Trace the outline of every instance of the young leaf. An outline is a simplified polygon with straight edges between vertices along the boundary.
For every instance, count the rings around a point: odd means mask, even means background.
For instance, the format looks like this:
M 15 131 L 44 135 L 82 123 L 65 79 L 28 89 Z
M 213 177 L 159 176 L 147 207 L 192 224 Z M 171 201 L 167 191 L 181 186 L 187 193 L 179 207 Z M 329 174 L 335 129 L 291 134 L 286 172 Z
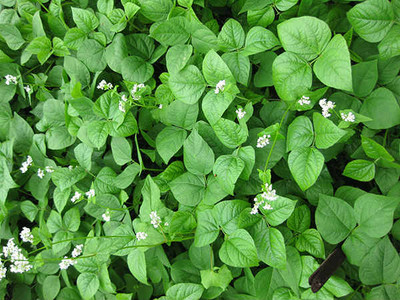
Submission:
M 366 181 L 364 182 L 371 181 L 375 176 L 375 166 L 373 162 L 365 160 L 359 159 L 358 160 L 354 160 L 348 163 L 345 168 L 343 172 L 343 175 L 359 181 Z

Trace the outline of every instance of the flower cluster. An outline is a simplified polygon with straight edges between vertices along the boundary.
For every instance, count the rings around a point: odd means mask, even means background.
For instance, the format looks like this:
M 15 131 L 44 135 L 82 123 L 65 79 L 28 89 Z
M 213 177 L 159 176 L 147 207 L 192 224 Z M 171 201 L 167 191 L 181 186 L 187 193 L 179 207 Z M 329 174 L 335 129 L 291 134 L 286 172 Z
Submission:
M 44 169 L 43 171 L 40 167 L 37 172 L 37 176 L 41 179 L 45 176 Z
M 31 87 L 28 85 L 24 87 L 25 91 L 29 94 L 31 91 Z
M 108 83 L 104 80 L 102 80 L 102 82 L 101 80 L 97 86 L 97 89 L 106 90 L 112 89 L 113 87 L 114 86 L 110 83 Z
M 95 191 L 94 189 L 90 189 L 89 191 L 84 194 L 86 195 L 88 199 L 95 197 Z
M 136 237 L 138 241 L 143 240 L 145 240 L 147 237 L 148 236 L 147 233 L 143 232 L 137 232 L 136 235 Z
M 298 100 L 299 105 L 303 106 L 304 105 L 308 105 L 312 102 L 308 99 L 311 99 L 308 97 L 303 95 L 301 98 L 301 99 Z
M 126 96 L 127 95 L 123 95 L 122 94 L 121 99 L 119 102 L 119 110 L 124 113 L 126 112 L 125 107 L 125 105 L 128 100 Z
M 243 111 L 242 108 L 238 108 L 236 111 L 237 117 L 239 120 L 243 118 L 245 116 L 246 112 L 247 111 Z
M 55 172 L 54 171 L 53 167 L 49 166 L 46 166 L 45 169 L 46 172 L 49 173 Z
M 61 270 L 65 270 L 69 268 L 69 266 L 74 265 L 78 262 L 74 259 L 70 258 L 69 259 L 66 255 L 59 264 L 59 266 Z M 75 258 L 81 255 L 83 246 L 83 244 L 79 244 L 81 245 L 77 245 L 72 252 L 72 257 Z
M 330 117 L 332 115 L 329 112 L 329 110 L 334 108 L 335 106 L 335 102 L 329 101 L 325 101 L 328 100 L 324 98 L 319 101 L 319 104 L 322 109 L 322 115 L 326 118 Z
M 341 116 L 342 120 L 346 121 L 347 122 L 351 122 L 351 123 L 355 122 L 355 115 L 351 112 L 347 113 L 349 114 L 343 113 L 341 113 Z
M 140 90 L 144 88 L 146 86 L 142 83 L 140 84 L 135 84 L 133 87 L 131 91 L 131 95 L 134 100 L 138 100 L 142 97 L 141 96 L 137 94 Z
M 217 83 L 215 91 L 215 94 L 219 94 L 220 91 L 224 91 L 225 85 L 226 85 L 226 81 L 225 80 L 221 80 Z
M 22 250 L 14 243 L 14 238 L 10 238 L 12 239 L 8 240 L 7 246 L 3 247 L 3 253 L 5 258 L 11 257 L 10 258 L 10 260 L 12 264 L 10 267 L 10 271 L 14 273 L 23 273 L 28 271 L 33 267 L 29 263 L 28 259 L 22 254 Z M 5 273 L 5 270 L 2 270 L 2 273 Z
M 106 222 L 110 221 L 111 217 L 111 215 L 109 209 L 107 209 L 105 213 L 102 214 L 103 221 Z
M 31 230 L 29 228 L 25 227 L 23 227 L 23 229 L 20 233 L 20 237 L 24 243 L 25 242 L 33 243 L 33 235 L 31 234 Z
M 81 198 L 82 194 L 77 191 L 76 191 L 74 195 L 71 199 L 71 202 L 75 203 L 75 202 Z
M 28 169 L 32 164 L 33 162 L 32 157 L 28 155 L 26 161 L 22 163 L 22 168 L 21 166 L 20 170 L 22 173 L 26 173 Z
M 278 199 L 278 196 L 276 195 L 276 191 L 272 188 L 272 184 L 270 184 L 266 183 L 263 187 L 262 189 L 263 193 L 261 195 L 261 199 L 257 197 L 255 198 L 254 199 L 254 205 L 250 213 L 253 214 L 257 214 L 259 207 L 263 204 L 264 204 L 263 209 L 268 210 L 273 210 L 272 206 L 266 201 L 274 201 Z
M 0 281 L 7 276 L 6 275 L 7 270 L 4 265 L 2 261 L 0 259 Z M 0 252 L 0 258 L 2 254 Z
M 266 135 L 264 134 L 263 136 L 258 138 L 257 143 L 257 148 L 262 148 L 269 144 L 270 142 L 269 137 L 270 139 L 270 135 Z
M 9 74 L 5 76 L 6 82 L 5 81 L 6 85 L 10 85 L 10 83 L 17 84 L 17 77 L 16 77 L 12 75 Z
M 151 224 L 155 227 L 153 228 L 157 228 L 161 223 L 161 218 L 158 216 L 156 211 L 152 211 L 150 214 Z

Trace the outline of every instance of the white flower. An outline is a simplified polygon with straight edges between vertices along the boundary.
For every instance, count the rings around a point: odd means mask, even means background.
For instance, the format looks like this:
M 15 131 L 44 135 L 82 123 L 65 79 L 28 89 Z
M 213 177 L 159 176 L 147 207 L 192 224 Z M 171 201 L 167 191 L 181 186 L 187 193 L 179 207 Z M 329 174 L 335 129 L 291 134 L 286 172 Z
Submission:
M 276 190 L 272 189 L 272 184 L 265 183 L 265 188 L 263 188 L 263 192 L 261 196 L 263 199 L 271 201 L 274 201 L 279 198 L 278 197 L 276 194 Z
M 217 83 L 215 91 L 215 94 L 217 94 L 221 91 L 225 91 L 224 90 L 226 84 L 225 80 L 221 80 Z
M 21 238 L 23 242 L 28 242 L 33 243 L 33 235 L 31 234 L 31 230 L 29 228 L 25 227 L 23 227 L 23 229 L 20 233 L 20 238 Z
M 121 99 L 123 102 L 127 102 L 128 100 L 128 99 L 126 95 L 122 95 L 121 98 Z
M 69 165 L 68 168 L 69 170 L 73 170 L 73 166 L 71 165 Z
M 242 108 L 240 108 L 236 110 L 237 118 L 240 119 L 241 119 L 245 116 L 246 112 L 247 111 L 243 111 Z
M 93 197 L 95 197 L 95 190 L 94 189 L 90 189 L 89 191 L 84 194 L 87 196 L 88 200 L 89 199 Z
M 267 203 L 265 203 L 265 206 L 264 204 L 263 209 L 268 210 L 272 210 L 273 209 L 271 205 Z
M 104 214 L 102 214 L 103 221 L 106 222 L 110 221 L 111 217 L 110 219 L 110 212 L 108 208 Z
M 5 76 L 6 81 L 6 85 L 10 85 L 10 83 L 17 84 L 17 78 L 14 76 L 9 74 Z
M 28 85 L 24 87 L 25 91 L 29 94 L 31 91 L 31 87 Z
M 163 105 L 161 104 L 157 107 L 160 109 L 164 108 L 163 107 Z
M 46 166 L 45 169 L 47 173 L 51 173 L 55 171 L 54 170 L 52 166 Z
M 349 114 L 343 113 L 341 113 L 341 117 L 344 121 L 353 123 L 354 121 L 355 123 L 355 115 L 351 112 L 347 113 Z
M 45 176 L 44 172 L 40 167 L 37 172 L 37 176 L 41 179 L 43 179 L 44 175 Z
M 142 97 L 141 96 L 136 94 L 138 92 L 146 86 L 142 83 L 140 84 L 135 84 L 133 87 L 131 91 L 131 95 L 134 100 L 138 100 Z
M 324 98 L 319 101 L 319 104 L 322 109 L 322 115 L 326 118 L 330 117 L 332 115 L 329 112 L 329 110 L 334 108 L 335 106 L 335 102 L 330 101 L 326 101 L 326 99 Z
M 78 262 L 77 261 L 73 259 L 69 258 L 68 259 L 66 255 L 63 260 L 59 263 L 59 266 L 61 270 L 65 270 L 68 269 L 69 266 L 74 265 Z
M 254 198 L 254 202 L 255 202 L 253 207 L 250 213 L 251 214 L 256 214 L 258 213 L 258 209 L 261 203 L 259 202 L 258 198 Z
M 169 224 L 170 223 L 166 222 L 165 221 L 164 226 L 169 226 Z
M 26 173 L 28 169 L 32 164 L 33 162 L 32 157 L 28 155 L 26 161 L 22 163 L 22 167 L 20 169 L 22 173 Z
M 126 112 L 125 107 L 125 103 L 123 101 L 119 101 L 119 110 L 124 113 Z
M 97 89 L 106 90 L 114 88 L 112 87 L 114 86 L 110 83 L 108 83 L 104 80 L 103 80 L 101 81 L 100 81 L 97 87 Z
M 270 135 L 263 135 L 263 136 L 258 138 L 257 143 L 257 148 L 262 148 L 269 144 L 270 142 L 269 137 L 270 139 Z
M 303 105 L 307 104 L 308 105 L 312 102 L 308 99 L 310 98 L 306 96 L 302 96 L 300 100 L 298 100 L 299 105 L 303 106 Z
M 7 276 L 6 275 L 7 270 L 4 266 L 2 261 L 0 259 L 0 281 Z
M 3 247 L 3 253 L 6 258 L 9 257 L 12 264 L 10 267 L 10 271 L 14 273 L 23 273 L 28 271 L 33 267 L 29 263 L 28 259 L 23 255 L 21 250 L 14 242 L 12 237 L 10 240 L 8 240 L 7 246 Z
M 74 257 L 74 258 L 79 256 L 80 255 L 81 255 L 83 247 L 83 244 L 80 244 L 76 246 L 72 252 L 72 257 Z
M 143 232 L 137 232 L 136 235 L 136 237 L 138 241 L 141 240 L 145 240 L 147 237 L 148 236 L 147 233 Z
M 161 222 L 161 218 L 158 216 L 156 211 L 152 211 L 150 214 L 151 224 L 155 227 L 153 228 L 157 228 L 160 224 Z
M 81 197 L 82 196 L 81 193 L 80 194 L 77 190 L 74 195 L 71 199 L 71 202 L 75 203 L 75 201 L 79 200 Z

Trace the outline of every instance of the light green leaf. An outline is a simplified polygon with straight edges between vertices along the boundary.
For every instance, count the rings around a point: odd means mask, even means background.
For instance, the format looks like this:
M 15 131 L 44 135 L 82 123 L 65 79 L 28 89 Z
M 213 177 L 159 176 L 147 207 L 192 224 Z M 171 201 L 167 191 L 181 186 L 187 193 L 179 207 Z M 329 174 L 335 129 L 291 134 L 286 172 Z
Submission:
M 178 17 L 173 17 L 161 23 L 156 25 L 155 29 L 151 28 L 150 32 L 150 36 L 152 37 L 160 43 L 166 46 L 173 46 L 179 44 L 183 44 L 187 41 L 189 37 L 189 33 L 186 31 L 189 27 L 187 19 L 181 16 L 176 16 Z
M 151 78 L 154 72 L 153 66 L 140 57 L 136 56 L 130 56 L 123 59 L 121 63 L 121 72 L 124 79 L 130 81 L 141 83 L 145 82 Z
M 79 29 L 83 30 L 87 34 L 96 29 L 99 25 L 99 21 L 95 15 L 91 11 L 75 7 L 72 7 L 72 16 L 75 23 Z
M 52 52 L 52 45 L 50 40 L 45 36 L 41 36 L 36 38 L 30 43 L 26 49 L 29 53 L 36 54 L 40 63 L 42 64 L 47 61 L 47 60 L 50 56 Z
M 167 300 L 196 300 L 200 299 L 202 295 L 204 290 L 203 286 L 199 284 L 189 283 L 179 283 L 170 287 L 166 292 Z
M 309 16 L 302 16 L 304 17 L 292 18 L 281 23 L 277 27 L 278 35 L 284 49 L 293 53 L 297 54 L 307 60 L 311 60 L 321 54 L 331 38 L 331 32 L 328 25 L 323 21 L 317 18 Z
M 227 288 L 229 284 L 233 279 L 231 272 L 227 266 L 223 264 L 223 266 L 219 268 L 218 267 L 216 271 L 210 269 L 210 270 L 205 269 L 200 271 L 201 275 L 201 282 L 203 286 L 207 289 L 211 287 L 218 287 L 224 290 Z
M 288 164 L 290 171 L 299 187 L 304 191 L 306 190 L 314 184 L 322 170 L 324 163 L 324 157 L 321 152 L 314 148 L 304 147 L 293 150 L 289 155 L 288 160 Z
M 93 121 L 88 125 L 87 130 L 87 136 L 89 140 L 95 147 L 100 148 L 104 145 L 110 132 L 109 125 L 107 122 L 103 121 Z
M 77 58 L 84 63 L 91 72 L 100 72 L 104 70 L 107 65 L 105 58 L 105 48 L 99 43 L 95 40 L 91 39 L 86 39 L 88 40 L 83 41 L 79 47 L 77 53 Z
M 166 55 L 166 62 L 168 71 L 170 74 L 175 73 L 183 69 L 186 65 L 191 56 L 193 51 L 193 47 L 190 45 L 178 45 L 171 47 L 168 51 Z
M 213 211 L 214 217 L 220 227 L 221 227 L 225 234 L 231 234 L 239 228 L 239 216 L 243 210 L 249 207 L 249 203 L 241 200 L 231 200 L 225 201 L 220 202 L 214 206 Z
M 352 76 L 351 69 L 350 54 L 345 40 L 342 35 L 337 34 L 333 37 L 314 64 L 314 70 L 315 74 L 320 81 L 326 85 L 334 88 L 348 91 L 352 91 Z
M 128 267 L 133 276 L 139 281 L 144 284 L 148 284 L 147 281 L 146 261 L 144 252 L 139 248 L 133 248 L 129 253 L 127 257 L 127 259 Z
M 232 102 L 234 98 L 233 94 L 227 93 L 221 93 L 215 94 L 214 90 L 210 90 L 202 100 L 202 109 L 205 116 L 208 121 L 212 126 L 218 122 L 226 110 Z
M 112 153 L 114 159 L 117 164 L 122 166 L 123 165 L 131 161 L 132 161 L 132 153 L 131 144 L 125 138 L 121 137 L 113 137 L 111 141 L 111 145 Z
M 237 147 L 244 143 L 247 139 L 248 134 L 247 130 L 238 124 L 228 119 L 220 118 L 213 126 L 215 133 L 220 141 L 227 147 L 232 149 Z
M 288 52 L 284 52 L 273 61 L 272 68 L 272 73 L 273 83 L 280 98 L 284 100 L 296 100 L 300 98 L 302 94 L 312 86 L 312 71 L 310 65 L 303 59 L 294 53 Z
M 6 42 L 8 47 L 13 50 L 18 50 L 25 42 L 20 32 L 15 25 L 9 24 L 0 24 L 0 34 L 4 39 Z
M 315 144 L 317 148 L 322 149 L 326 149 L 332 146 L 338 142 L 346 133 L 346 131 L 339 128 L 331 121 L 323 116 L 319 113 L 313 113 L 313 120 L 315 132 Z
M 242 53 L 245 55 L 252 55 L 258 53 L 263 52 L 272 48 L 279 45 L 279 41 L 274 34 L 270 31 L 260 26 L 256 26 L 251 28 L 247 34 L 246 38 L 245 47 Z
M 60 280 L 58 276 L 48 276 L 44 279 L 42 288 L 43 296 L 44 300 L 53 300 L 58 294 L 60 290 Z
M 218 36 L 218 43 L 222 50 L 226 52 L 236 50 L 242 47 L 244 43 L 245 39 L 245 34 L 243 29 L 239 22 L 234 19 L 229 19 L 223 26 Z
M 227 236 L 219 251 L 219 256 L 222 262 L 230 266 L 235 267 L 251 267 L 258 266 L 258 262 L 257 251 L 253 239 L 247 231 L 243 229 L 239 229 Z
M 300 233 L 306 230 L 310 227 L 311 219 L 311 213 L 309 207 L 306 205 L 302 205 L 300 206 L 295 208 L 294 212 L 293 213 L 289 218 L 287 221 L 287 225 L 290 229 Z
M 212 171 L 213 167 L 215 158 L 212 149 L 208 145 L 198 133 L 197 130 L 193 130 L 189 137 L 185 141 L 183 145 L 184 149 L 183 153 L 184 157 L 184 163 L 187 170 L 192 173 L 196 175 L 206 175 Z
M 378 79 L 378 75 L 377 60 L 373 60 L 371 61 L 363 62 L 356 64 L 352 66 L 353 88 L 354 94 L 360 97 L 364 97 L 370 94 L 373 90 L 376 84 Z
M 356 220 L 354 216 L 353 208 L 349 204 L 342 200 L 338 198 L 325 195 L 321 193 L 315 216 L 315 220 L 317 228 L 319 232 L 322 236 L 324 240 L 331 244 L 336 244 L 340 242 L 346 238 L 351 231 L 356 225 Z
M 248 57 L 243 55 L 241 52 L 233 52 L 229 53 L 222 54 L 222 58 L 226 64 L 228 66 L 234 77 L 237 82 L 247 86 L 248 84 L 250 73 L 251 66 L 250 61 Z
M 97 275 L 93 273 L 82 273 L 78 276 L 77 281 L 77 286 L 79 291 L 81 295 L 84 299 L 88 299 L 94 296 L 100 286 L 100 283 Z
M 197 226 L 195 234 L 194 243 L 195 247 L 202 247 L 210 244 L 215 241 L 218 236 L 219 232 L 219 227 L 215 219 L 211 209 L 201 210 L 197 209 Z
M 370 43 L 375 43 L 381 41 L 389 31 L 394 21 L 394 14 L 390 2 L 386 0 L 369 0 L 356 5 L 347 12 L 347 18 L 359 36 Z
M 224 80 L 226 81 L 226 85 L 235 84 L 235 80 L 230 70 L 223 60 L 214 50 L 210 50 L 204 58 L 203 63 L 203 71 L 204 77 L 209 85 L 216 86 L 219 81 Z
M 364 182 L 371 181 L 375 176 L 375 166 L 373 162 L 365 160 L 359 159 L 351 161 L 347 164 L 343 172 L 343 175 L 356 180 L 361 181 L 366 181 Z
M 400 26 L 398 25 L 394 25 L 387 34 L 384 38 L 379 44 L 378 47 L 380 55 L 383 59 L 388 59 L 395 56 L 400 55 L 400 42 L 398 38 L 400 35 Z
M 285 197 L 279 196 L 277 200 L 269 203 L 273 208 L 272 210 L 264 210 L 261 206 L 260 209 L 265 216 L 265 217 L 269 224 L 276 226 L 281 224 L 290 217 L 293 212 L 297 202 Z
M 394 161 L 394 159 L 390 153 L 381 145 L 372 139 L 369 138 L 364 136 L 361 136 L 362 143 L 362 147 L 367 156 L 371 158 L 376 159 L 381 158 L 390 161 Z
M 221 155 L 216 161 L 213 167 L 213 173 L 221 187 L 224 191 L 232 195 L 233 195 L 235 184 L 237 180 L 242 172 L 245 166 L 244 161 L 238 157 L 231 155 Z
M 196 175 L 187 172 L 174 179 L 169 185 L 174 196 L 180 203 L 189 206 L 196 206 L 202 199 L 204 194 L 205 188 L 205 183 L 204 176 L 200 176 Z
M 177 153 L 182 146 L 185 140 L 187 135 L 186 130 L 177 127 L 169 126 L 161 131 L 157 136 L 156 141 L 156 148 L 158 152 L 166 164 L 168 164 L 169 160 Z
M 321 237 L 319 233 L 316 229 L 308 229 L 299 235 L 297 240 L 296 241 L 296 247 L 299 251 L 303 252 L 305 251 L 311 254 L 315 257 L 321 258 L 325 258 L 325 255 L 324 244 Z
M 312 143 L 314 135 L 312 124 L 309 118 L 305 116 L 299 116 L 289 125 L 287 135 L 287 141 L 286 145 L 287 151 L 290 151 L 298 148 L 305 147 L 309 147 Z

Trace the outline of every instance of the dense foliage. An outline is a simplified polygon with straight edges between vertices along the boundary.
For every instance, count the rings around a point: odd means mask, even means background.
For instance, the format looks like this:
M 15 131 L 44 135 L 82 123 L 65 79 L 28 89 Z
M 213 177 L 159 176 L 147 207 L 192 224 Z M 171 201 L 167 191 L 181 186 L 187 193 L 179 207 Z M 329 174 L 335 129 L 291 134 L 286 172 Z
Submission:
M 0 234 L 2 249 L 0 268 L 0 294 L 2 299 L 172 299 L 274 299 L 367 299 L 371 300 L 400 299 L 400 182 L 400 106 L 400 0 L 368 0 L 361 2 L 313 0 L 92 0 L 0 0 Z M 343 248 L 347 259 L 317 294 L 311 291 L 308 278 L 336 246 Z

